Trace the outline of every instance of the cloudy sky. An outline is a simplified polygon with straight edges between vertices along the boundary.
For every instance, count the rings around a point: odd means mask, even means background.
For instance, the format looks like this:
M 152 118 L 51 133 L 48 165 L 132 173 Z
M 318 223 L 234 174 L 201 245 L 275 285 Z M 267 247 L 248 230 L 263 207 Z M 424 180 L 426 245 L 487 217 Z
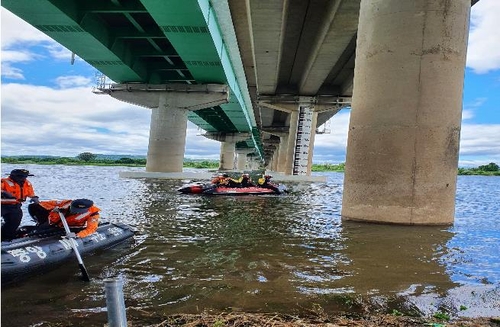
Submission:
M 44 155 L 75 156 L 82 152 L 106 154 L 146 155 L 149 135 L 150 110 L 126 104 L 105 95 L 93 94 L 92 89 L 96 84 L 96 70 L 77 57 L 72 66 L 70 52 L 2 7 L 1 16 L 1 155 Z M 481 0 L 472 9 L 465 84 L 460 156 L 460 166 L 476 166 L 493 162 L 500 163 L 500 35 L 497 24 L 500 20 L 500 0 Z M 332 118 L 326 127 L 331 132 L 316 136 L 313 162 L 318 163 L 330 162 L 337 163 L 345 162 L 349 110 L 343 110 Z M 206 139 L 195 125 L 188 123 L 186 150 L 186 158 L 219 159 L 220 143 Z

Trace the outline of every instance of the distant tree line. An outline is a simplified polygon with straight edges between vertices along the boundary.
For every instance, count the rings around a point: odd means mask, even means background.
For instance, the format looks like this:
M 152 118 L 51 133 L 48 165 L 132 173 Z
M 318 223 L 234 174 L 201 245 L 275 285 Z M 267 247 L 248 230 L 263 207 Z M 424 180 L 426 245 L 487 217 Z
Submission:
M 146 166 L 146 158 L 140 158 L 134 159 L 125 157 L 117 159 L 98 158 L 97 155 L 88 152 L 84 152 L 75 157 L 53 157 L 31 156 L 9 157 L 2 157 L 1 159 L 2 163 L 21 164 L 42 164 L 50 165 L 54 164 L 73 165 L 99 165 L 106 166 L 104 165 L 137 166 Z
M 123 157 L 118 159 L 102 158 L 95 154 L 88 152 L 84 152 L 75 157 L 63 157 L 37 156 L 1 157 L 1 163 L 22 164 L 48 164 L 78 165 L 127 166 L 140 167 L 146 165 L 146 158 L 135 158 Z M 491 163 L 474 168 L 458 168 L 458 175 L 481 175 L 500 176 L 500 167 L 495 163 Z M 219 166 L 219 161 L 215 160 L 185 160 L 183 166 L 188 168 L 209 169 L 217 169 Z M 313 164 L 311 168 L 312 172 L 326 172 L 330 171 L 341 172 L 345 171 L 345 163 L 333 164 L 326 163 L 322 164 Z
M 459 168 L 458 170 L 458 174 L 461 175 L 487 175 L 500 176 L 500 166 L 495 163 L 492 162 L 486 165 L 482 165 L 476 168 Z
M 345 163 L 335 164 L 326 163 L 324 164 L 313 164 L 311 168 L 311 171 L 318 172 L 325 172 L 330 171 L 343 172 L 345 169 Z
M 43 156 L 22 156 L 16 157 L 12 156 L 6 157 L 1 157 L 1 163 L 20 164 L 42 164 L 50 165 L 54 164 L 71 165 L 85 165 L 108 166 L 120 166 L 139 167 L 146 166 L 146 158 L 137 158 L 123 157 L 118 159 L 102 158 L 95 154 L 88 152 L 84 152 L 74 157 L 65 157 Z M 193 168 L 210 168 L 215 169 L 219 167 L 219 162 L 215 160 L 212 161 L 208 160 L 186 160 L 183 165 L 184 167 Z
M 496 176 L 500 176 L 500 169 L 497 164 L 492 162 L 486 165 L 482 165 L 478 167 L 474 168 L 458 168 L 458 175 L 481 175 Z M 342 172 L 345 170 L 345 163 L 333 164 L 326 163 L 324 164 L 313 164 L 311 170 L 317 172 L 333 171 Z

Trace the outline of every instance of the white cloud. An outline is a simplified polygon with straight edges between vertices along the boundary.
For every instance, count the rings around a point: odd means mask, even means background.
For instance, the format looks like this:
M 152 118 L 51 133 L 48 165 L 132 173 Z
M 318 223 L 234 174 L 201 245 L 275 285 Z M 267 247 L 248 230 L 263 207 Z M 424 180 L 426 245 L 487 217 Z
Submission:
M 46 48 L 51 57 L 57 60 L 65 60 L 69 62 L 71 61 L 72 52 L 67 49 L 59 44 L 53 43 L 55 44 L 50 44 L 46 46 Z M 77 57 L 75 55 L 75 61 Z
M 471 68 L 477 73 L 486 73 L 490 71 L 500 69 L 500 34 L 498 31 L 498 24 L 500 20 L 500 1 L 496 0 L 481 0 L 472 7 L 471 16 L 471 21 L 467 59 L 467 66 Z
M 460 161 L 459 166 L 476 166 L 487 164 L 491 162 L 500 163 L 500 125 L 488 124 L 463 124 L 461 130 L 460 153 Z
M 4 50 L 2 47 L 1 60 L 1 75 L 8 78 L 14 79 L 21 80 L 25 79 L 22 70 L 16 67 L 13 67 L 13 64 L 22 62 L 23 63 L 33 61 L 41 57 L 34 53 L 28 51 L 16 50 Z
M 487 98 L 477 98 L 471 103 L 465 103 L 463 108 L 462 115 L 462 121 L 465 120 L 469 120 L 475 117 L 475 111 L 481 108 L 481 106 L 487 102 Z
M 74 156 L 81 152 L 88 151 L 99 153 L 145 154 L 148 142 L 149 123 L 150 111 L 124 104 L 107 96 L 100 96 L 92 93 L 90 87 L 80 87 L 68 89 L 57 90 L 45 87 L 19 84 L 3 84 L 2 89 L 2 154 L 7 155 L 34 154 L 46 154 L 70 156 Z
M 500 163 L 500 125 L 496 124 L 480 124 L 462 123 L 461 131 L 460 150 L 460 166 L 477 166 L 486 164 L 490 162 L 495 162 Z M 338 163 L 345 162 L 347 143 L 348 129 L 350 114 L 350 110 L 344 110 L 333 116 L 330 122 L 330 133 L 321 134 L 317 134 L 315 140 L 313 163 Z M 484 99 L 478 99 L 471 107 L 478 108 L 484 103 Z M 462 116 L 473 116 L 473 113 L 469 110 L 465 110 Z
M 123 103 L 106 95 L 98 95 L 91 92 L 91 87 L 76 87 L 60 89 L 22 84 L 9 83 L 2 85 L 2 155 L 16 155 L 45 154 L 67 156 L 75 156 L 82 152 L 88 151 L 93 153 L 116 154 L 147 155 L 151 110 Z M 219 159 L 220 143 L 199 135 L 203 132 L 189 122 L 187 133 L 186 157 Z M 67 85 L 85 84 L 89 80 L 78 76 L 71 76 L 66 79 Z
M 325 125 L 320 127 L 320 129 L 325 128 L 326 130 L 324 134 L 316 134 L 315 138 L 313 162 L 318 163 L 330 162 L 335 163 L 345 162 L 345 153 L 347 144 L 348 126 L 349 124 L 350 110 L 344 109 L 332 117 Z
M 4 8 L 2 6 L 1 11 L 1 43 L 2 49 L 11 47 L 21 43 L 25 44 L 28 43 L 38 43 L 43 42 L 56 43 L 51 38 L 25 22 L 21 19 Z
M 466 155 L 472 155 L 495 156 L 500 158 L 500 125 L 476 124 L 463 124 L 461 132 L 461 154 Z
M 6 63 L 2 63 L 1 68 L 1 75 L 11 79 L 21 80 L 25 80 L 22 70 L 11 66 L 10 64 Z
M 14 63 L 23 62 L 27 62 L 32 61 L 38 58 L 39 56 L 33 53 L 23 51 L 7 50 L 3 50 L 5 51 L 2 51 L 2 62 L 10 62 Z
M 56 79 L 56 84 L 61 88 L 68 88 L 78 86 L 91 86 L 93 82 L 90 78 L 82 76 L 61 76 Z
M 464 109 L 462 112 L 462 121 L 472 119 L 474 117 L 474 113 L 473 110 L 468 110 Z

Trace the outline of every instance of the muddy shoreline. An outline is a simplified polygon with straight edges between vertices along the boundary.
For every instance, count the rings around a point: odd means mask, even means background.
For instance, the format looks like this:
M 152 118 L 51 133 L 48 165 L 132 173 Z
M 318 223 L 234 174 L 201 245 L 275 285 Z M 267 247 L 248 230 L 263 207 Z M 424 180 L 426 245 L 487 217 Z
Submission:
M 129 325 L 134 326 L 163 327 L 224 327 L 228 326 L 235 327 L 272 327 L 300 327 L 323 326 L 331 327 L 342 326 L 392 326 L 403 327 L 412 326 L 455 327 L 475 326 L 480 327 L 500 327 L 500 317 L 488 317 L 444 319 L 402 316 L 391 314 L 371 314 L 361 315 L 348 313 L 335 315 L 319 315 L 299 316 L 276 313 L 229 313 L 213 314 L 208 312 L 199 314 L 180 314 L 165 316 L 161 316 L 157 314 L 144 311 L 142 312 L 136 312 L 133 319 L 129 321 Z

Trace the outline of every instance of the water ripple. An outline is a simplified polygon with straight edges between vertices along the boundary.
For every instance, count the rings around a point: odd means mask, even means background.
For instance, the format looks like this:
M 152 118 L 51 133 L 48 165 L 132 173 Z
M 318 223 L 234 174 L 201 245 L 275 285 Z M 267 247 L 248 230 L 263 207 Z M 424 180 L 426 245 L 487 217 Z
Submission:
M 102 210 L 103 220 L 124 222 L 139 228 L 134 244 L 109 250 L 106 254 L 84 258 L 93 281 L 84 287 L 77 281 L 78 271 L 72 264 L 17 286 L 15 291 L 2 290 L 2 314 L 23 317 L 20 308 L 29 307 L 41 321 L 48 313 L 64 315 L 68 304 L 74 312 L 98 311 L 103 305 L 103 279 L 119 275 L 124 281 L 124 292 L 129 306 L 166 313 L 196 312 L 201 308 L 221 309 L 231 307 L 251 311 L 278 311 L 289 312 L 298 306 L 306 307 L 312 302 L 334 311 L 353 304 L 359 295 L 376 307 L 401 302 L 400 306 L 426 312 L 437 311 L 439 305 L 454 308 L 460 303 L 466 303 L 469 308 L 465 313 L 458 310 L 454 314 L 471 316 L 487 312 L 500 316 L 500 308 L 489 303 L 499 303 L 500 265 L 500 190 L 498 177 L 458 176 L 455 224 L 449 228 L 372 225 L 341 221 L 343 173 L 322 173 L 328 178 L 326 183 L 289 183 L 289 195 L 221 197 L 179 194 L 176 189 L 187 182 L 145 179 L 131 180 L 118 178 L 118 171 L 135 169 L 119 167 L 83 167 L 26 165 L 36 176 L 30 178 L 41 198 L 68 198 L 85 197 L 93 199 Z M 2 174 L 18 167 L 4 164 Z M 25 212 L 24 224 L 33 224 Z

